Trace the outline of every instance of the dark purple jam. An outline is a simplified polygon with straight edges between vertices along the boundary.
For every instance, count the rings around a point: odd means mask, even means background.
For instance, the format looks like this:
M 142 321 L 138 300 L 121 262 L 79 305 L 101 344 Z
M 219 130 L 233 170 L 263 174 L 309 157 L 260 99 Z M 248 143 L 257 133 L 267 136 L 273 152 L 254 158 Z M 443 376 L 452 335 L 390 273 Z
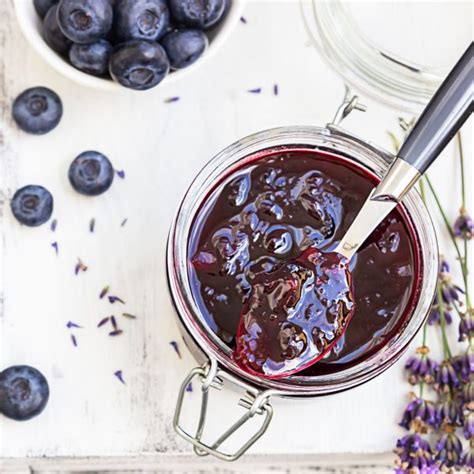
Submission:
M 237 346 L 237 336 L 242 336 L 243 317 L 248 316 L 249 303 L 260 291 L 256 285 L 271 284 L 271 274 L 279 276 L 283 288 L 294 287 L 287 268 L 301 263 L 301 256 L 315 248 L 329 253 L 348 228 L 377 181 L 374 176 L 344 158 L 307 149 L 285 148 L 261 153 L 245 160 L 241 166 L 233 170 L 211 191 L 193 223 L 189 245 L 189 271 L 194 298 L 212 330 L 234 350 Z M 403 210 L 396 208 L 382 223 L 361 248 L 350 264 L 355 310 L 343 336 L 338 339 L 337 331 L 325 334 L 324 344 L 331 349 L 325 357 L 298 373 L 304 375 L 325 374 L 345 369 L 363 360 L 387 343 L 409 316 L 415 299 L 419 280 L 418 248 L 415 234 Z M 278 350 L 301 350 L 301 336 L 292 329 L 293 345 L 284 344 Z M 280 357 L 270 344 L 266 349 L 272 354 L 272 362 Z M 246 359 L 243 364 L 250 372 L 259 373 Z M 304 268 L 293 273 L 304 275 Z M 238 359 L 242 346 L 239 338 Z M 311 302 L 309 312 L 315 310 Z M 282 293 L 280 298 L 290 298 Z M 287 324 L 282 318 L 280 325 Z
M 298 372 L 320 360 L 328 353 L 343 333 L 355 311 L 352 290 L 352 279 L 348 267 L 348 259 L 335 252 L 324 253 L 315 248 L 308 248 L 298 258 L 279 262 L 272 268 L 248 275 L 252 293 L 245 304 L 241 316 L 236 341 L 236 349 L 233 355 L 236 362 L 246 371 L 259 376 L 272 379 L 283 378 Z

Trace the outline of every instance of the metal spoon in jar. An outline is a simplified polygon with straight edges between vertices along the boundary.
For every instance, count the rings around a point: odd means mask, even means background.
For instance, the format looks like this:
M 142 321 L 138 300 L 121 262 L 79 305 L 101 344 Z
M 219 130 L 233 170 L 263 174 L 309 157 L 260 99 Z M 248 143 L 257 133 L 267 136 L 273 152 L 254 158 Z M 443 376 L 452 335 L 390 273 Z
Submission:
M 328 353 L 347 329 L 355 309 L 349 263 L 354 254 L 374 230 L 397 205 L 446 146 L 473 110 L 474 98 L 474 44 L 471 44 L 437 91 L 404 142 L 386 175 L 369 196 L 348 230 L 334 251 L 326 253 L 314 248 L 309 249 L 296 259 L 283 263 L 271 272 L 263 272 L 255 278 L 251 295 L 241 314 L 236 340 L 235 360 L 244 370 L 258 376 L 271 379 L 279 379 L 298 372 L 315 363 Z

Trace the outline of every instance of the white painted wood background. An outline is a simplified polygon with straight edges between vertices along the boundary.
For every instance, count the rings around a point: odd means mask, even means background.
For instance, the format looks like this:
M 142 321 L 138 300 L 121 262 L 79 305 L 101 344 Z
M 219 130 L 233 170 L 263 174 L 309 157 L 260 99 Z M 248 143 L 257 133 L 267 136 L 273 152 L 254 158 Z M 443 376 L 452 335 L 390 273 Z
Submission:
M 390 453 L 402 430 L 397 426 L 409 389 L 403 378 L 403 360 L 375 380 L 350 392 L 312 400 L 274 400 L 275 417 L 268 432 L 246 458 L 231 466 L 192 457 L 190 448 L 174 434 L 170 424 L 179 384 L 196 362 L 181 343 L 182 359 L 178 358 L 168 341 L 180 339 L 166 285 L 165 268 L 165 246 L 168 229 L 178 203 L 193 176 L 219 149 L 252 132 L 280 125 L 323 124 L 331 119 L 343 94 L 343 81 L 327 66 L 309 43 L 296 1 L 252 1 L 245 7 L 246 24 L 239 24 L 225 46 L 201 68 L 172 86 L 164 85 L 145 95 L 131 92 L 106 93 L 84 88 L 61 77 L 38 57 L 20 35 L 9 0 L 0 0 L 0 269 L 0 367 L 26 363 L 38 367 L 50 381 L 51 397 L 44 414 L 24 424 L 0 418 L 0 471 L 49 472 L 64 470 L 154 470 L 158 472 L 308 472 L 315 467 L 326 473 L 388 472 L 393 460 Z M 64 103 L 64 116 L 56 131 L 41 137 L 30 136 L 14 128 L 9 111 L 13 98 L 25 88 L 37 85 L 49 86 L 59 93 Z M 127 172 L 124 180 L 116 179 L 110 191 L 97 199 L 78 196 L 67 181 L 67 169 L 74 156 L 87 149 L 96 149 L 108 155 L 116 168 Z M 18 187 L 29 184 L 44 184 L 55 196 L 56 233 L 52 233 L 48 226 L 32 229 L 19 226 L 10 213 L 9 200 Z M 397 130 L 397 114 L 367 99 L 369 112 L 349 117 L 343 125 L 350 130 L 389 148 L 387 129 Z M 454 165 L 454 146 L 450 146 L 431 171 L 452 219 L 457 214 L 459 174 Z M 117 338 L 107 337 L 105 329 L 95 329 L 98 319 L 115 313 L 125 334 Z M 469 167 L 467 175 L 472 184 L 472 120 L 464 128 L 465 151 Z M 127 302 L 124 308 L 97 298 L 104 285 Z M 85 327 L 75 331 L 79 346 L 73 347 L 66 324 L 69 319 Z M 75 276 L 74 269 L 78 256 L 89 266 L 88 272 Z M 123 309 L 138 316 L 136 321 L 122 320 L 119 315 Z M 440 232 L 442 251 L 452 258 L 444 232 Z M 122 386 L 112 373 L 121 368 L 126 384 Z M 247 94 L 247 88 L 263 87 L 260 95 Z M 181 101 L 167 105 L 165 98 L 180 95 Z M 88 232 L 90 218 L 97 220 L 95 233 Z M 469 206 L 474 213 L 472 188 L 468 186 Z M 279 84 L 279 97 L 271 95 L 273 83 Z M 50 245 L 54 240 L 60 245 L 58 257 Z M 228 402 L 232 394 L 221 394 Z M 219 429 L 217 418 L 211 428 Z M 216 410 L 226 405 L 219 401 Z

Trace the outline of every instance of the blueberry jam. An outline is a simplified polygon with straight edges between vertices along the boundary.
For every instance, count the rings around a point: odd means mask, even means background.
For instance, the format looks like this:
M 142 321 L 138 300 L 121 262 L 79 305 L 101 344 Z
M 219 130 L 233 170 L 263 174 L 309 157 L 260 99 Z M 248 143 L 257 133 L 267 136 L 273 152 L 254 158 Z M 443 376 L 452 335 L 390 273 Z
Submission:
M 331 253 L 352 222 L 378 179 L 345 158 L 300 147 L 265 151 L 245 159 L 240 167 L 234 169 L 209 193 L 192 226 L 189 242 L 189 273 L 193 296 L 209 326 L 234 352 L 235 361 L 247 371 L 272 378 L 296 372 L 300 375 L 317 375 L 337 372 L 362 361 L 386 344 L 407 320 L 415 300 L 420 274 L 418 249 L 415 233 L 403 209 L 399 207 L 390 213 L 352 259 L 349 266 L 353 286 L 340 260 L 334 260 Z M 320 256 L 319 250 L 327 254 L 323 276 L 330 270 L 336 277 L 331 284 L 312 285 L 316 290 L 309 297 L 304 288 L 321 277 L 321 268 L 314 265 L 314 255 Z M 346 332 L 341 336 L 342 330 L 350 319 Z M 331 305 L 332 311 L 321 311 Z
M 349 322 L 355 309 L 352 293 L 351 279 L 347 259 L 334 252 L 323 253 L 314 248 L 308 248 L 297 259 L 275 263 L 273 268 L 264 270 L 248 276 L 252 291 L 244 307 L 239 324 L 236 342 L 237 346 L 234 357 L 237 363 L 247 371 L 268 378 L 282 378 L 302 370 L 322 358 L 338 340 Z

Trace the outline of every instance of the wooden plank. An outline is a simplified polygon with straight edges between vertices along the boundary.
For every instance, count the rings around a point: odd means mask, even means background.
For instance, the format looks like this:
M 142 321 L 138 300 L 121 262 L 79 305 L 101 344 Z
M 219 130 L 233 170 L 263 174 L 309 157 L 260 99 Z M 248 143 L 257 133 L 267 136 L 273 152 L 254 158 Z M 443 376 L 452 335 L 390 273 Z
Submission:
M 380 474 L 391 470 L 393 456 L 389 453 L 367 456 L 363 454 L 314 455 L 255 455 L 247 457 L 244 463 L 227 463 L 207 458 L 202 458 L 191 456 L 155 456 L 104 458 L 68 458 L 46 459 L 31 459 L 27 461 L 9 460 L 0 464 L 2 474 L 17 474 L 27 472 L 32 474 L 95 473 L 113 472 L 117 474 L 146 474 L 150 473 L 161 474 L 169 473 L 178 474 L 196 474 L 200 473 L 227 474 L 245 474 L 252 472 L 259 474 L 302 474 L 306 473 L 333 474 Z

